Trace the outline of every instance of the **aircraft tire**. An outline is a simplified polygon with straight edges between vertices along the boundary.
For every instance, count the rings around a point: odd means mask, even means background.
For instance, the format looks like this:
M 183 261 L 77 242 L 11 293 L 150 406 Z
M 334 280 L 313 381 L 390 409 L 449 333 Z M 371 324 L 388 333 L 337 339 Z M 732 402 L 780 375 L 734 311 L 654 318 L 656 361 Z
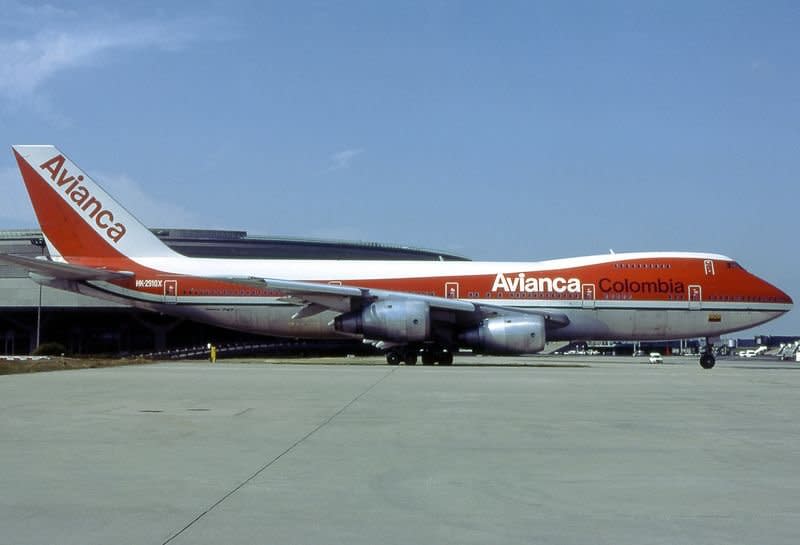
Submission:
M 416 365 L 417 363 L 417 355 L 415 352 L 409 351 L 404 356 L 403 360 L 406 365 Z
M 422 353 L 422 361 L 423 365 L 432 365 L 436 362 L 437 358 L 437 354 L 433 352 L 426 352 L 428 351 Z
M 452 365 L 453 361 L 453 356 L 452 352 L 442 352 L 441 354 L 440 352 L 438 359 L 439 365 Z
M 401 356 L 398 352 L 394 351 L 389 351 L 386 355 L 386 359 L 388 364 L 391 365 L 397 365 L 399 364 L 401 360 Z
M 715 359 L 714 355 L 709 353 L 701 354 L 700 360 L 700 364 L 703 369 L 712 369 L 715 365 Z

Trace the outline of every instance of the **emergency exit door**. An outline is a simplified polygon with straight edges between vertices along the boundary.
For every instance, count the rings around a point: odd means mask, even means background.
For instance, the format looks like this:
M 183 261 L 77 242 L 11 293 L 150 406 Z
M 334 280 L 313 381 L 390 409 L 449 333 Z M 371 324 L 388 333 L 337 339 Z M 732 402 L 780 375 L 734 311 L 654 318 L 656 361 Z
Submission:
M 688 292 L 689 310 L 695 310 L 700 309 L 702 304 L 702 289 L 700 285 L 688 285 Z
M 164 280 L 164 302 L 169 304 L 173 304 L 177 303 L 177 280 Z
M 583 308 L 595 308 L 595 284 L 583 284 L 582 288 Z
M 449 299 L 459 299 L 459 282 L 446 282 L 444 290 L 445 292 L 445 297 Z

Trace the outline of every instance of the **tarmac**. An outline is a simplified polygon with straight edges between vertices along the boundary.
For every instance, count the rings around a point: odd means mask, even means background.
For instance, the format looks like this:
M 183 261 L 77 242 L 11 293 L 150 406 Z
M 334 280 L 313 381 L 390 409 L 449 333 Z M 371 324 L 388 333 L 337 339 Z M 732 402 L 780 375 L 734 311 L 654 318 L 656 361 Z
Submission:
M 338 365 L 237 362 L 161 364 L 0 376 L 0 544 L 407 544 L 411 543 L 504 544 L 800 544 L 800 363 L 744 360 L 719 361 L 714 370 L 703 371 L 694 358 L 666 358 L 662 366 L 629 357 L 533 357 L 519 358 L 463 358 L 451 367 L 390 367 L 377 360 L 337 360 Z

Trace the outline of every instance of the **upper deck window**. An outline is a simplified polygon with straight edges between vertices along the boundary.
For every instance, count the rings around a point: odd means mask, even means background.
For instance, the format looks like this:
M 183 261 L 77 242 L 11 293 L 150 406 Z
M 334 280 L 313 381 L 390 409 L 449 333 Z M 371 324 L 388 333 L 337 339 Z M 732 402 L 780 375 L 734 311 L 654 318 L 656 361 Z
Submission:
M 622 269 L 671 269 L 671 264 L 667 263 L 652 263 L 630 262 L 623 262 L 621 263 L 615 263 L 613 268 Z

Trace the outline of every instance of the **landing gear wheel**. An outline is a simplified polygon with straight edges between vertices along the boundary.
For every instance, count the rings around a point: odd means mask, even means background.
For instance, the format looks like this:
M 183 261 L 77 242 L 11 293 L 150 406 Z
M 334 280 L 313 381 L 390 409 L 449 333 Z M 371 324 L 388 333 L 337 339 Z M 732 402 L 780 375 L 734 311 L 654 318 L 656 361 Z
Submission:
M 417 361 L 417 354 L 414 352 L 407 352 L 404 356 L 403 360 L 406 365 L 416 365 Z
M 437 358 L 437 354 L 433 352 L 423 352 L 422 357 L 422 361 L 423 365 L 432 365 L 436 362 Z
M 708 352 L 701 355 L 700 360 L 700 364 L 703 369 L 712 369 L 715 365 L 715 356 L 711 353 Z
M 443 352 L 439 354 L 438 361 L 440 365 L 452 365 L 453 361 L 453 353 L 451 352 Z
M 386 355 L 387 363 L 390 365 L 397 365 L 399 364 L 401 360 L 401 354 L 395 351 L 389 351 Z

